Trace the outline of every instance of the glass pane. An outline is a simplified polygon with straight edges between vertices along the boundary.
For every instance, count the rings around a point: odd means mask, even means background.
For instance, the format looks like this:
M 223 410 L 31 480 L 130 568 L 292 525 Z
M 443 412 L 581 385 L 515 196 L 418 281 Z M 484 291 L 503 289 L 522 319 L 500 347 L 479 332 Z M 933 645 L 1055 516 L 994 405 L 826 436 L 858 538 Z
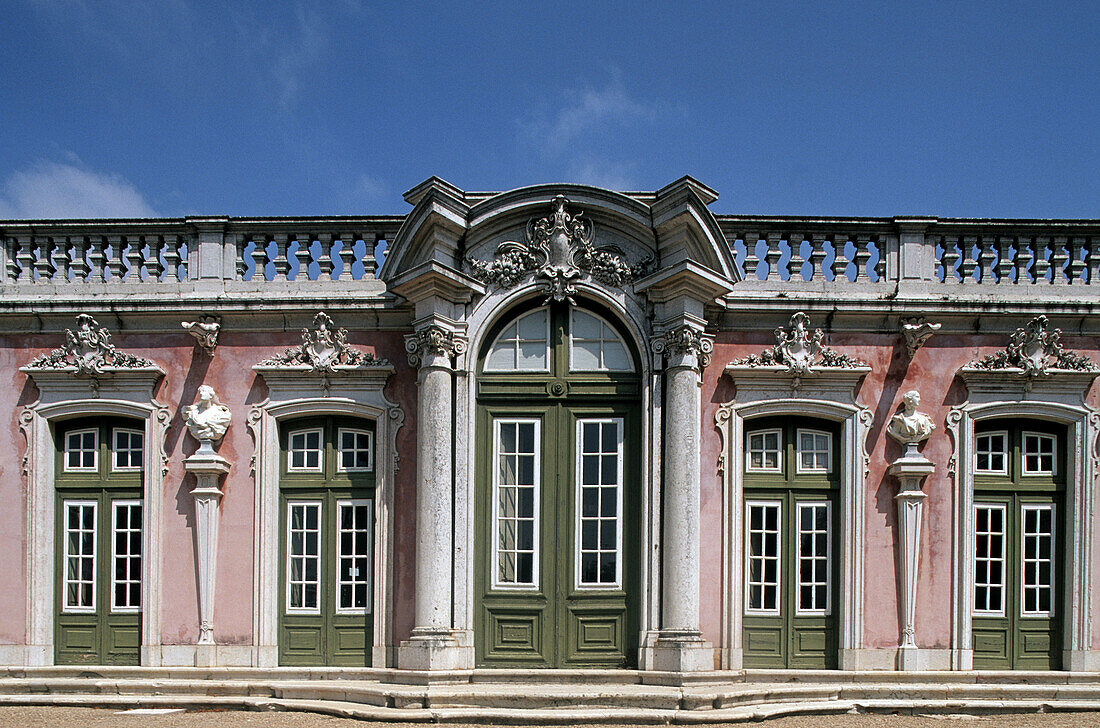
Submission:
M 519 319 L 518 324 L 518 334 L 520 339 L 527 340 L 545 340 L 547 333 L 547 317 L 548 313 L 546 309 L 542 309 L 531 313 Z
M 600 353 L 601 347 L 599 341 L 590 341 L 574 340 L 573 344 L 572 359 L 572 368 L 578 370 L 597 370 L 601 369 L 601 362 Z
M 604 343 L 603 353 L 604 361 L 604 365 L 607 369 L 615 371 L 627 371 L 632 369 L 632 365 L 630 361 L 629 357 L 623 344 L 617 341 L 609 341 Z

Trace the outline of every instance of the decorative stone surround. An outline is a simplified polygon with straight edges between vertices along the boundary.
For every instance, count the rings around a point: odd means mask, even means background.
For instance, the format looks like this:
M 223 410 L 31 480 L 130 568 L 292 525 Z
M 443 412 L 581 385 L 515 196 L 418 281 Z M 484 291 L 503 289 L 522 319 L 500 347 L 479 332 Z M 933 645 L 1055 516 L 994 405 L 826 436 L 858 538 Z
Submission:
M 625 259 L 621 250 L 614 246 L 596 247 L 593 243 L 594 229 L 592 223 L 579 213 L 572 215 L 566 212 L 567 199 L 560 194 L 552 199 L 553 211 L 550 216 L 532 220 L 528 223 L 525 243 L 507 241 L 498 245 L 494 261 L 486 262 L 471 258 L 465 259 L 473 276 L 479 280 L 506 288 L 514 287 L 533 271 L 537 278 L 545 279 L 546 300 L 574 302 L 573 297 L 576 293 L 574 281 L 583 274 L 614 288 L 620 288 L 645 274 L 650 261 L 644 260 L 632 266 Z

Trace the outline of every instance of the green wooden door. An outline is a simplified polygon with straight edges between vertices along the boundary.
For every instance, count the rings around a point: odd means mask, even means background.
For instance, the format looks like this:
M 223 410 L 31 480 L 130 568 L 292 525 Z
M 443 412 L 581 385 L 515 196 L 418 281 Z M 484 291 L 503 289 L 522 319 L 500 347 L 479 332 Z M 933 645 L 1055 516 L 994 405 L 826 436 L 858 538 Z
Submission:
M 975 669 L 1006 669 L 1047 670 L 1062 668 L 1062 603 L 1058 572 L 1062 559 L 1064 471 L 1063 431 L 1033 423 L 1002 421 L 984 425 L 976 434 L 975 487 L 973 518 L 973 649 Z
M 609 319 L 562 305 L 536 309 L 511 320 L 487 349 L 478 385 L 476 530 L 477 614 L 474 645 L 479 666 L 576 667 L 621 667 L 636 664 L 638 578 L 641 554 L 638 547 L 640 452 L 637 361 Z
M 133 665 L 140 664 L 143 508 L 142 497 L 144 450 L 144 429 L 141 422 L 116 419 L 68 421 L 56 429 L 56 505 L 55 660 L 56 664 Z
M 829 422 L 769 419 L 752 422 L 746 429 L 744 502 L 742 515 L 744 535 L 743 660 L 746 668 L 836 669 L 838 662 L 838 631 L 836 613 L 837 554 L 835 545 L 838 519 L 838 454 L 835 429 Z
M 282 465 L 280 488 L 279 661 L 284 666 L 370 666 L 373 641 L 374 479 L 374 434 L 372 422 L 346 419 L 322 418 L 291 422 L 281 427 Z

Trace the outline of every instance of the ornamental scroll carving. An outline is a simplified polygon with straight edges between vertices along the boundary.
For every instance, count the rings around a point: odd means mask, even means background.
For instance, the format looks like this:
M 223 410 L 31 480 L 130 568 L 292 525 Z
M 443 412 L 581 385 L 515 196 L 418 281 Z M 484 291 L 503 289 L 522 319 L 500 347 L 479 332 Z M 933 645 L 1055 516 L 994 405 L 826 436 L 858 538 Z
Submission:
M 673 357 L 694 354 L 698 361 L 700 370 L 706 368 L 710 362 L 710 355 L 713 350 L 713 343 L 710 338 L 698 330 L 688 325 L 682 325 L 654 338 L 651 345 L 652 349 L 655 354 Z
M 466 350 L 466 342 L 464 337 L 455 333 L 440 325 L 433 324 L 424 327 L 405 337 L 405 346 L 410 366 L 419 367 L 428 357 L 443 356 L 449 358 L 453 356 L 463 354 Z
M 853 368 L 865 366 L 863 362 L 823 345 L 824 335 L 821 329 L 810 330 L 810 320 L 807 314 L 800 311 L 791 316 L 788 327 L 778 327 L 775 331 L 776 345 L 758 355 L 751 355 L 731 363 L 750 367 L 763 366 L 785 366 L 790 374 L 797 376 L 811 375 L 815 367 L 838 368 Z
M 579 212 L 573 215 L 566 211 L 568 200 L 559 194 L 552 200 L 553 212 L 548 216 L 528 222 L 525 243 L 509 241 L 500 244 L 495 252 L 494 260 L 486 262 L 472 258 L 465 259 L 472 275 L 482 282 L 495 284 L 503 288 L 513 287 L 531 273 L 544 280 L 546 300 L 574 302 L 576 280 L 586 274 L 593 279 L 612 287 L 620 288 L 645 274 L 650 262 L 648 258 L 634 265 L 628 264 L 621 250 L 612 245 L 596 247 L 593 243 L 594 229 L 592 223 Z
M 103 372 L 104 366 L 123 369 L 141 369 L 155 366 L 149 360 L 116 350 L 115 346 L 110 342 L 111 335 L 106 328 L 100 327 L 98 323 L 90 314 L 80 314 L 76 317 L 77 327 L 76 331 L 65 329 L 66 341 L 64 346 L 34 359 L 28 367 L 38 369 L 74 369 L 73 374 L 95 377 Z
M 336 373 L 337 365 L 354 366 L 388 366 L 389 362 L 374 355 L 360 351 L 349 346 L 347 337 L 349 332 L 343 328 L 336 328 L 332 319 L 326 313 L 320 312 L 314 318 L 314 330 L 302 329 L 302 344 L 297 347 L 286 349 L 283 353 L 262 361 L 259 366 L 287 366 L 306 365 L 315 373 L 325 375 Z
M 1061 331 L 1057 328 L 1048 331 L 1049 323 L 1045 315 L 1040 315 L 1013 333 L 1005 350 L 984 357 L 970 364 L 971 368 L 985 370 L 1021 369 L 1024 376 L 1029 377 L 1045 376 L 1056 370 L 1067 370 L 1091 372 L 1098 371 L 1097 365 L 1090 359 L 1071 351 L 1064 351 L 1060 343 Z

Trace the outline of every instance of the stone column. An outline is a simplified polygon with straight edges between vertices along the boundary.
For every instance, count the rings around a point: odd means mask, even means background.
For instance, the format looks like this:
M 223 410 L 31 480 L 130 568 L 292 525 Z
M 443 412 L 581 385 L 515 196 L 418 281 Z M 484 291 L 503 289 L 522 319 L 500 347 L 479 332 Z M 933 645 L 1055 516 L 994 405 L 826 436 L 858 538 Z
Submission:
M 915 610 L 920 544 L 920 534 L 923 503 L 927 496 L 921 489 L 923 482 L 934 470 L 934 464 L 918 452 L 918 444 L 926 439 L 935 427 L 930 418 L 916 410 L 920 400 L 918 391 L 909 391 L 904 396 L 904 412 L 894 416 L 887 429 L 888 434 L 905 447 L 904 454 L 889 467 L 888 473 L 897 478 L 899 485 L 896 497 L 898 525 L 899 605 L 902 639 L 899 645 L 897 667 L 901 670 L 927 669 L 927 665 L 922 658 L 915 639 Z
M 472 645 L 462 645 L 452 625 L 453 483 L 453 357 L 465 350 L 465 340 L 442 326 L 432 323 L 406 338 L 406 348 L 410 364 L 418 367 L 416 570 L 415 589 L 414 627 L 410 639 L 400 644 L 398 660 L 400 668 L 428 670 L 462 669 L 472 667 Z
M 712 345 L 699 328 L 684 324 L 665 333 L 654 341 L 654 351 L 665 356 L 665 375 L 662 506 L 663 510 L 662 541 L 662 625 L 654 645 L 653 668 L 659 670 L 684 671 L 714 670 L 712 645 L 702 639 L 700 624 L 700 430 L 701 426 L 700 373 L 708 362 Z

